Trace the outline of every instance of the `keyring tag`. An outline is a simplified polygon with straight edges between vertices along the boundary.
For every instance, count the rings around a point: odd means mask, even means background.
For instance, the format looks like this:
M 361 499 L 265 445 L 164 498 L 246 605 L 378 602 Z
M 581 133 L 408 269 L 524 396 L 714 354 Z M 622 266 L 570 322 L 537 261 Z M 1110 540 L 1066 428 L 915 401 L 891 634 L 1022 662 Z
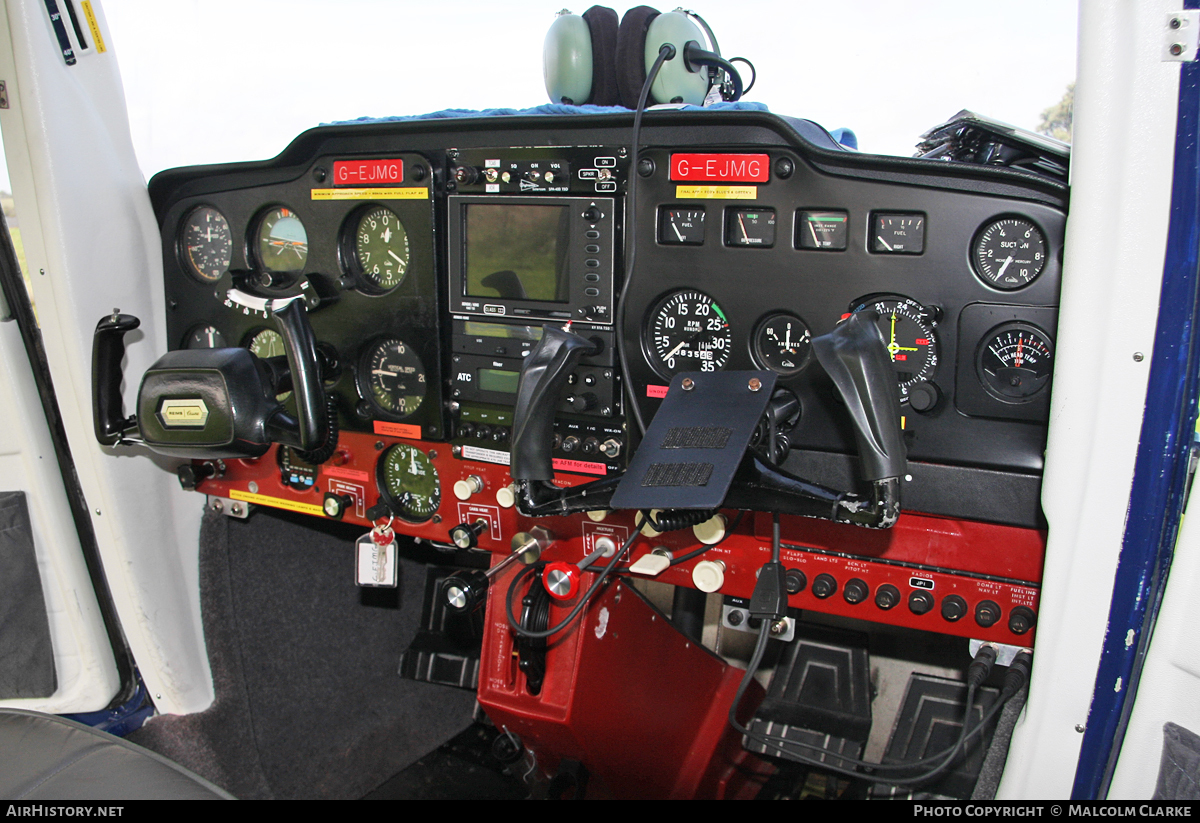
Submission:
M 356 584 L 361 587 L 397 587 L 397 558 L 395 536 L 389 521 L 387 525 L 377 525 L 369 532 L 358 538 L 355 543 L 356 565 Z

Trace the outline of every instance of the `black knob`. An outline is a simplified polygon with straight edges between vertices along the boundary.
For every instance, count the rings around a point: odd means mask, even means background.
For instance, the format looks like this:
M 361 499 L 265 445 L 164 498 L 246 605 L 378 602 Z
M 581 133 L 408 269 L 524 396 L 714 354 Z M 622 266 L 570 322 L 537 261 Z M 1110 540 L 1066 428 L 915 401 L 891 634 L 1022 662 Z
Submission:
M 877 607 L 883 610 L 890 610 L 900 602 L 901 596 L 899 590 L 893 584 L 883 584 L 877 590 L 875 598 L 875 603 Z
M 845 584 L 843 591 L 843 596 L 848 604 L 855 605 L 864 601 L 869 595 L 869 587 L 866 582 L 858 578 L 853 578 Z
M 476 168 L 468 166 L 455 166 L 453 173 L 454 180 L 461 185 L 469 185 L 475 183 L 478 178 L 478 172 Z
M 596 206 L 588 206 L 583 213 L 584 220 L 593 224 L 600 220 L 602 214 Z
M 1002 611 L 999 605 L 993 601 L 989 600 L 983 600 L 975 607 L 975 619 L 978 625 L 984 628 L 990 627 L 999 621 L 1002 615 Z
M 827 573 L 821 573 L 813 581 L 811 590 L 813 595 L 820 599 L 825 599 L 836 593 L 838 585 L 836 579 L 831 575 Z
M 598 398 L 594 393 L 588 392 L 582 392 L 574 397 L 571 403 L 571 407 L 574 411 L 581 412 L 589 411 L 598 405 Z
M 449 536 L 454 545 L 461 549 L 471 549 L 476 547 L 478 538 L 488 527 L 488 521 L 481 518 L 473 522 L 458 524 L 449 531 Z
M 458 436 L 463 437 L 469 437 L 475 432 L 475 427 L 473 423 L 467 422 L 462 422 L 458 424 Z
M 798 569 L 788 569 L 785 573 L 785 582 L 786 590 L 789 595 L 797 594 L 803 591 L 807 585 L 807 579 L 804 573 Z
M 937 405 L 940 397 L 939 387 L 930 382 L 923 382 L 912 386 L 909 391 L 909 405 L 915 412 L 926 413 L 933 411 Z
M 486 440 L 491 437 L 492 427 L 486 424 L 477 424 L 475 431 L 475 437 L 480 440 Z
M 494 442 L 501 443 L 507 440 L 509 435 L 508 433 L 508 429 L 504 427 L 497 427 L 493 430 L 492 439 Z
M 338 494 L 330 492 L 326 492 L 323 501 L 323 510 L 328 517 L 335 519 L 341 519 L 345 513 L 347 509 L 353 509 L 355 505 L 355 498 L 349 494 Z
M 187 491 L 194 491 L 201 482 L 216 473 L 216 469 L 213 463 L 209 462 L 200 465 L 184 464 L 177 468 L 177 474 L 181 487 Z
M 561 446 L 561 450 L 567 453 L 571 453 L 580 447 L 580 439 L 574 435 L 569 435 L 563 439 Z
M 1026 606 L 1018 606 L 1013 608 L 1008 623 L 1009 630 L 1013 633 L 1018 635 L 1023 634 L 1030 630 L 1036 624 L 1036 617 L 1034 612 Z
M 960 596 L 952 594 L 945 597 L 942 602 L 941 609 L 941 614 L 944 619 L 950 622 L 956 622 L 967 614 L 968 608 L 966 601 Z
M 916 615 L 922 615 L 931 611 L 934 606 L 934 599 L 932 595 L 925 591 L 918 590 L 911 593 L 908 600 L 909 610 Z
M 489 580 L 485 573 L 480 570 L 459 571 L 442 582 L 442 590 L 444 601 L 449 608 L 457 612 L 473 611 L 484 603 L 484 595 L 488 589 Z
M 588 437 L 584 439 L 582 446 L 582 453 L 589 456 L 597 454 L 599 450 L 599 441 L 594 437 Z

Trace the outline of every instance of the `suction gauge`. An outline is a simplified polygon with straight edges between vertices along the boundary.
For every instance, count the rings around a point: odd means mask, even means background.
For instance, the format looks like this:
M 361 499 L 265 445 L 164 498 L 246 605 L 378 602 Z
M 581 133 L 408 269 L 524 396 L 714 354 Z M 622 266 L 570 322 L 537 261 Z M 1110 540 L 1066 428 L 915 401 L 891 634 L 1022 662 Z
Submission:
M 989 223 L 976 235 L 972 249 L 972 259 L 976 273 L 989 285 L 1000 290 L 1012 290 L 1021 288 L 1033 282 L 1043 270 L 1046 258 L 1046 241 L 1040 230 L 1029 220 L 1022 218 L 1003 218 Z
M 1027 323 L 1013 322 L 995 328 L 981 341 L 976 358 L 977 374 L 987 391 L 997 399 L 1010 403 L 1022 403 L 1030 400 L 1045 389 L 1051 379 L 1053 358 L 1053 346 L 1047 334 Z

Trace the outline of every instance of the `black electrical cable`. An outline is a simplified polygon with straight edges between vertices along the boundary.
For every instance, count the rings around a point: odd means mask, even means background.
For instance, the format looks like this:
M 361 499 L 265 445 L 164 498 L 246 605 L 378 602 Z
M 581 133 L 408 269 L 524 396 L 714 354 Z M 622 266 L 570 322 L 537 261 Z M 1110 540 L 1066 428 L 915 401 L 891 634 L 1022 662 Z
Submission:
M 628 290 L 633 277 L 637 245 L 634 241 L 636 232 L 636 191 L 639 178 L 638 163 L 641 123 L 651 87 L 665 61 L 675 58 L 676 50 L 672 44 L 664 43 L 659 50 L 658 56 L 647 75 L 640 94 L 633 122 L 631 168 L 626 215 L 627 232 L 624 240 L 627 250 L 625 261 L 625 277 L 618 297 L 616 311 L 616 348 L 622 371 L 625 376 L 624 387 L 627 403 L 632 411 L 640 435 L 644 435 L 646 428 L 633 386 L 624 343 L 624 324 Z
M 729 59 L 730 64 L 739 61 L 745 63 L 750 69 L 752 73 L 752 78 L 749 84 L 745 86 L 742 92 L 743 97 L 750 92 L 756 81 L 757 76 L 755 67 L 751 61 L 743 57 L 734 57 Z
M 635 528 L 630 536 L 612 558 L 592 585 L 563 620 L 557 625 L 542 631 L 530 631 L 521 626 L 515 615 L 513 606 L 514 594 L 520 587 L 525 578 L 533 573 L 535 566 L 528 566 L 519 573 L 510 586 L 505 598 L 506 614 L 509 626 L 519 635 L 532 639 L 540 639 L 547 638 L 566 628 L 578 615 L 613 571 L 618 563 L 631 548 L 640 530 L 641 524 L 635 524 Z

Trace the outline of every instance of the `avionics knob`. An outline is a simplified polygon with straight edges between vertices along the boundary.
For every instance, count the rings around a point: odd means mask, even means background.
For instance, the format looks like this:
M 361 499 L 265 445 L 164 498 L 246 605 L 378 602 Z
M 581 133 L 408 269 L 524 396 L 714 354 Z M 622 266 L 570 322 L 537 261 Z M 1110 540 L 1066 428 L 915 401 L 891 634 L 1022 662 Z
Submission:
M 488 521 L 482 517 L 471 523 L 461 523 L 451 529 L 449 533 L 450 538 L 454 545 L 463 550 L 475 548 L 478 543 L 478 537 L 488 529 Z
M 989 628 L 1000 620 L 1002 615 L 1002 611 L 999 605 L 993 601 L 989 600 L 983 600 L 976 605 L 975 612 L 975 619 L 978 625 L 984 628 Z
M 571 403 L 572 410 L 579 412 L 585 412 L 595 408 L 598 404 L 598 398 L 594 393 L 588 392 L 581 392 L 575 396 Z
M 877 590 L 875 598 L 875 603 L 877 607 L 883 610 L 889 610 L 895 606 L 900 602 L 900 592 L 893 584 L 883 584 Z
M 855 605 L 864 601 L 869 595 L 869 588 L 865 581 L 858 578 L 853 578 L 847 582 L 843 590 L 843 596 L 848 604 Z
M 1035 625 L 1036 619 L 1036 615 L 1032 610 L 1024 606 L 1018 606 L 1013 608 L 1008 623 L 1009 630 L 1013 633 L 1018 635 L 1023 634 L 1030 630 Z
M 831 575 L 827 573 L 820 573 L 814 580 L 811 589 L 813 595 L 820 599 L 825 599 L 836 593 L 838 585 L 836 579 Z
M 937 386 L 931 382 L 922 382 L 912 386 L 909 391 L 909 405 L 915 411 L 923 414 L 933 411 L 937 405 L 940 397 L 940 392 Z
M 955 622 L 965 616 L 968 610 L 967 602 L 959 595 L 952 594 L 945 597 L 942 602 L 941 609 L 942 618 L 950 622 Z

